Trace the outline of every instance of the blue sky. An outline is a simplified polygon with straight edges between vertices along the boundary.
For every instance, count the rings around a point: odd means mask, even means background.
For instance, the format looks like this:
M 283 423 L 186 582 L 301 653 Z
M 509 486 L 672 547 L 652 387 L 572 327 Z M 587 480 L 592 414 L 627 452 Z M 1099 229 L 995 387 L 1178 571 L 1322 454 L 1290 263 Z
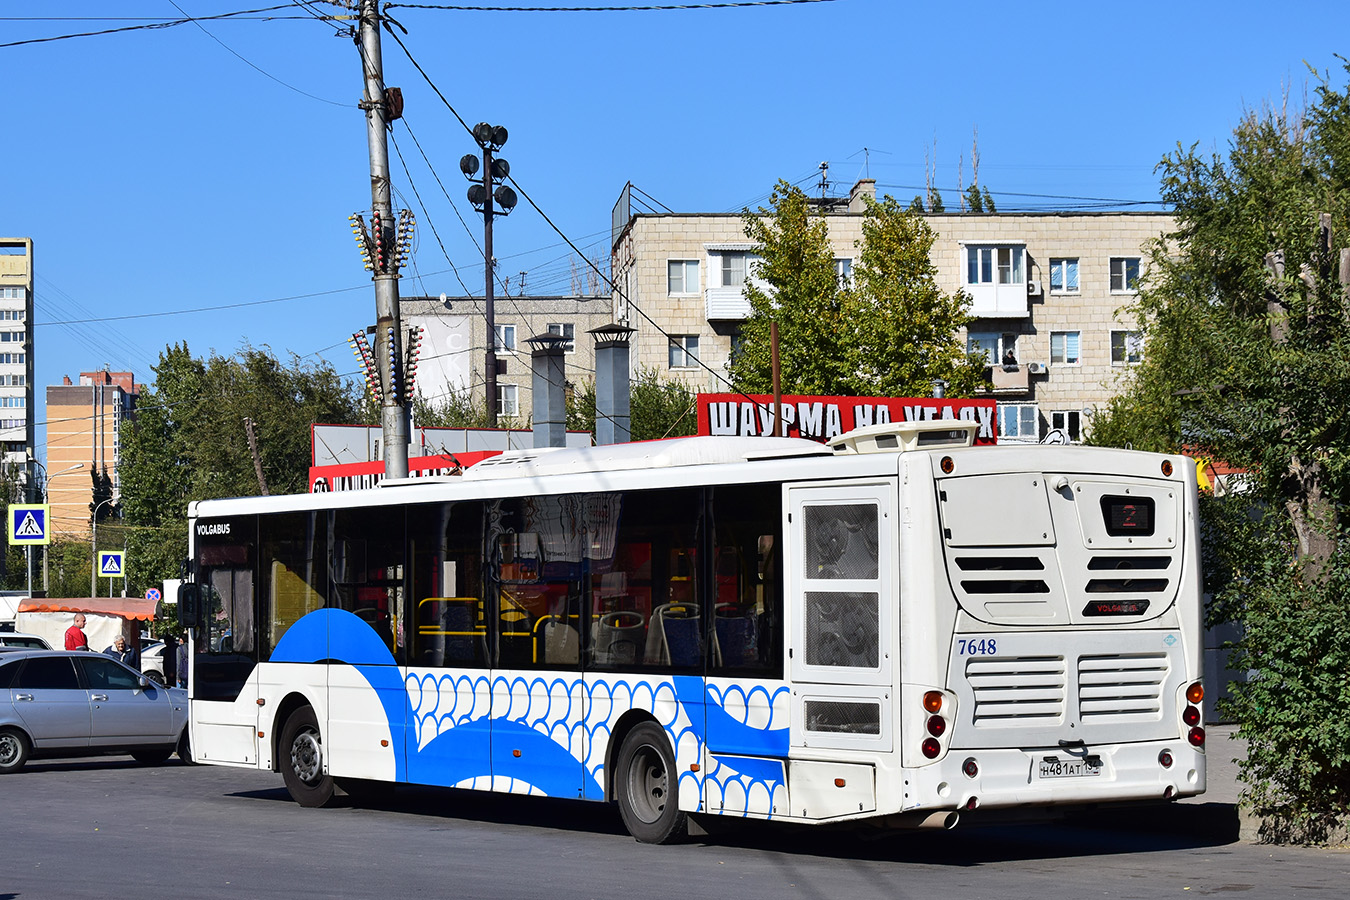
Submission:
M 1221 151 L 1244 108 L 1312 90 L 1305 61 L 1345 85 L 1338 59 L 1350 12 L 1344 1 L 1226 2 L 1099 4 L 968 0 L 963 4 L 840 0 L 799 5 L 712 10 L 588 13 L 472 12 L 393 8 L 409 51 L 467 122 L 504 124 L 512 174 L 574 243 L 606 259 L 611 208 L 627 180 L 676 211 L 727 211 L 762 202 L 778 177 L 811 185 L 822 160 L 842 192 L 864 173 L 906 201 L 924 183 L 926 154 L 953 207 L 960 158 L 969 184 L 972 131 L 978 127 L 981 176 L 1001 208 L 1075 205 L 1071 197 L 1157 200 L 1156 162 L 1179 142 Z M 34 331 L 39 404 L 48 385 L 106 365 L 151 381 L 151 367 L 166 344 L 183 341 L 196 353 L 231 353 L 247 342 L 285 354 L 326 356 L 345 374 L 356 370 L 345 337 L 374 320 L 374 295 L 350 234 L 347 215 L 371 206 L 359 63 L 351 41 L 297 7 L 258 18 L 0 48 L 6 92 L 5 185 L 0 234 L 34 238 L 37 277 Z M 405 90 L 406 118 L 392 130 L 412 177 L 389 147 L 397 204 L 418 212 L 418 247 L 401 285 L 403 295 L 451 293 L 482 293 L 481 221 L 468 205 L 457 159 L 475 146 L 394 41 L 384 37 L 385 82 Z M 499 273 L 534 294 L 567 293 L 571 286 L 570 250 L 525 202 L 494 230 Z M 109 15 L 106 1 L 0 2 L 0 43 L 141 23 L 78 18 Z M 145 0 L 115 4 L 119 16 L 169 19 L 269 6 L 285 0 Z M 480 0 L 484 6 L 527 5 L 528 0 Z M 338 4 L 313 2 L 312 9 L 339 13 Z M 585 0 L 580 5 L 621 5 L 622 0 Z M 15 21 L 34 14 L 68 21 Z

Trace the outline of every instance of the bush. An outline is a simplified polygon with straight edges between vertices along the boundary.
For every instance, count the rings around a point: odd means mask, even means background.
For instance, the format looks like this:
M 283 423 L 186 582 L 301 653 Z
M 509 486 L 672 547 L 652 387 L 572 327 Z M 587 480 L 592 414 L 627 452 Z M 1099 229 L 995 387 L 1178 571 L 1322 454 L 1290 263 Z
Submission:
M 1293 564 L 1274 563 L 1245 591 L 1245 632 L 1233 656 L 1233 668 L 1249 670 L 1248 680 L 1232 685 L 1232 697 L 1223 710 L 1240 722 L 1238 736 L 1248 741 L 1247 757 L 1240 767 L 1241 778 L 1250 786 L 1245 798 L 1262 821 L 1262 838 L 1277 842 L 1324 843 L 1343 825 L 1350 802 L 1350 638 L 1350 552 L 1337 551 L 1319 583 L 1307 583 Z

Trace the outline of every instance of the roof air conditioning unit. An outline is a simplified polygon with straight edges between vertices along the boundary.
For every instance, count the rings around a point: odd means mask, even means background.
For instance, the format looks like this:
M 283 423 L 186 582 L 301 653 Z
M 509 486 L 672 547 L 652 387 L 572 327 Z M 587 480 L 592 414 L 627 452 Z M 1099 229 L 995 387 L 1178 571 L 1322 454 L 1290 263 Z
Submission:
M 1039 375 L 1047 374 L 1047 367 L 1045 363 L 1037 362 L 1028 363 L 1028 374 Z
M 1041 282 L 1038 280 L 1029 280 L 1027 283 L 1027 290 L 1028 296 L 1040 296 L 1042 291 Z

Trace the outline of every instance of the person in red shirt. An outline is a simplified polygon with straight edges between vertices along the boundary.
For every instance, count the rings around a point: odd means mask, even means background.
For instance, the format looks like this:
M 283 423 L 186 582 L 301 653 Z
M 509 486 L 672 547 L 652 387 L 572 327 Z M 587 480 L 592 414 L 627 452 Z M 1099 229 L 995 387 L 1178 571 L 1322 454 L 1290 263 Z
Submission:
M 65 633 L 65 650 L 88 650 L 88 641 L 83 629 L 86 623 L 86 617 L 81 613 L 77 613 L 74 618 L 74 623 Z

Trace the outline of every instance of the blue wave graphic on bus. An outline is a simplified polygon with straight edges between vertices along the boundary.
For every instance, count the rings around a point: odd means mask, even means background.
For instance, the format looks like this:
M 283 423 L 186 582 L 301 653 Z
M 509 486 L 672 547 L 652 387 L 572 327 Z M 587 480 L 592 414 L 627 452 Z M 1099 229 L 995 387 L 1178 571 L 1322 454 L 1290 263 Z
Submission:
M 747 794 L 757 785 L 770 797 L 785 784 L 783 760 L 788 754 L 788 728 L 773 721 L 777 702 L 786 698 L 788 689 L 781 685 L 771 693 L 763 686 L 730 685 L 721 692 L 696 675 L 629 681 L 622 678 L 490 678 L 484 675 L 408 673 L 406 680 L 385 643 L 361 618 L 341 609 L 322 609 L 304 616 L 285 633 L 270 658 L 276 662 L 310 663 L 327 661 L 351 664 L 378 695 L 394 744 L 407 752 L 393 751 L 396 780 L 424 784 L 469 786 L 479 779 L 508 779 L 550 796 L 604 799 L 601 779 L 612 720 L 625 709 L 643 709 L 657 718 L 680 758 L 682 751 L 700 762 L 705 747 L 713 747 L 714 772 L 695 773 L 687 764 L 677 764 L 679 785 L 690 784 L 701 796 L 704 779 L 715 785 L 724 797 L 733 782 Z M 744 710 L 757 694 L 770 718 L 761 728 L 740 720 L 723 707 L 733 692 Z M 490 696 L 511 696 L 505 715 L 492 716 Z

